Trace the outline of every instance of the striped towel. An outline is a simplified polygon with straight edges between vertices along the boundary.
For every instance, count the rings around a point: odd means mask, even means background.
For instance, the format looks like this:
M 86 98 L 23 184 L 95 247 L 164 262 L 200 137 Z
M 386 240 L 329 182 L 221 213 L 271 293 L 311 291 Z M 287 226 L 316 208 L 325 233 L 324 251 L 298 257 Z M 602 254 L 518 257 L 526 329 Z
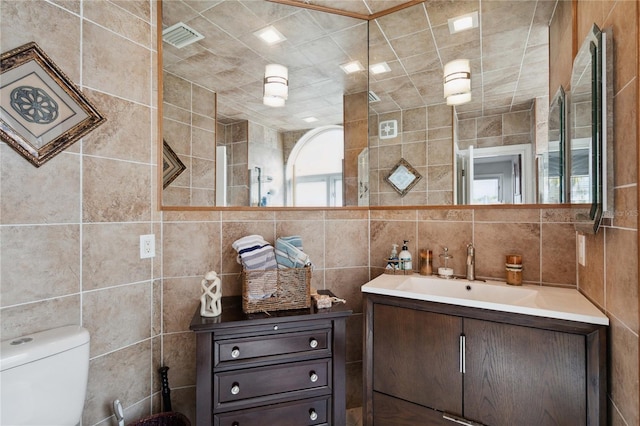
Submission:
M 275 255 L 278 268 L 299 268 L 312 265 L 308 255 L 299 248 L 294 245 L 283 238 L 279 238 L 276 240 Z M 301 246 L 301 240 L 298 236 L 300 248 Z
M 256 235 L 251 235 L 235 241 L 231 246 L 238 252 L 237 261 L 247 270 L 266 270 L 277 269 L 277 264 L 273 247 L 260 236 Z

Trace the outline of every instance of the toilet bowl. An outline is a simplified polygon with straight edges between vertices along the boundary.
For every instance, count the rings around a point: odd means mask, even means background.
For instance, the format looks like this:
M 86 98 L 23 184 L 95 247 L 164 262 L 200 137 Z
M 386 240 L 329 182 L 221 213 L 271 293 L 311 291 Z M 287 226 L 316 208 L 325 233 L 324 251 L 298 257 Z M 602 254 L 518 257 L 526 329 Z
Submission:
M 79 326 L 66 326 L 0 342 L 0 425 L 18 426 L 23 425 L 72 426 L 80 423 L 86 393 L 89 361 L 89 331 Z

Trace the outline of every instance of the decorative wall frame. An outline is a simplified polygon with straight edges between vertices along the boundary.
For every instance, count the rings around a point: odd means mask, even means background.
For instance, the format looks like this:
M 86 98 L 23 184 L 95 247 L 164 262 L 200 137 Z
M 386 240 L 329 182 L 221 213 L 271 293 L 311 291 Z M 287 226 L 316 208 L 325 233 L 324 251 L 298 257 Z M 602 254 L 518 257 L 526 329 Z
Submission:
M 163 138 L 163 189 L 170 185 L 172 181 L 176 179 L 186 168 L 184 164 L 179 158 L 166 141 Z
M 417 183 L 422 177 L 404 158 L 401 158 L 393 168 L 390 173 L 385 179 L 402 197 L 408 193 Z
M 103 123 L 106 119 L 55 64 L 34 41 L 2 54 L 0 62 L 0 139 L 8 144 L 37 168 Z

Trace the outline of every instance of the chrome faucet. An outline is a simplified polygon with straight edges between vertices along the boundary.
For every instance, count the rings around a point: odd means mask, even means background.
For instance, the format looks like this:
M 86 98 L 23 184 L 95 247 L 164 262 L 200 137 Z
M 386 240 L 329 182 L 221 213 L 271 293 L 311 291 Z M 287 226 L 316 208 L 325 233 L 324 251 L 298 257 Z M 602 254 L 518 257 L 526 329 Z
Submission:
M 469 243 L 467 246 L 466 270 L 466 279 L 470 281 L 475 281 L 475 249 L 472 243 Z

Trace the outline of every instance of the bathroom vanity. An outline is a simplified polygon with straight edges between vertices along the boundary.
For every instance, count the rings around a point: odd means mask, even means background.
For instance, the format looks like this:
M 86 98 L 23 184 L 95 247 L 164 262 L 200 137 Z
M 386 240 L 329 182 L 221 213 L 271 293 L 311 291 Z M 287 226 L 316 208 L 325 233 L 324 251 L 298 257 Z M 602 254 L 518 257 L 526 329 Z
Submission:
M 506 284 L 394 276 L 380 276 L 362 287 L 365 304 L 365 379 L 364 424 L 369 426 L 448 425 L 534 426 L 547 425 L 606 425 L 606 335 L 608 319 L 576 290 L 534 286 L 512 287 Z
M 196 333 L 197 360 L 196 397 L 196 424 L 222 426 L 262 426 L 267 425 L 292 426 L 331 425 L 342 426 L 346 424 L 345 387 L 345 342 L 346 320 L 351 313 L 344 305 L 335 305 L 331 308 L 318 310 L 314 308 L 263 313 L 244 314 L 240 297 L 222 297 L 222 315 L 212 318 L 202 317 L 197 309 L 189 328 Z

